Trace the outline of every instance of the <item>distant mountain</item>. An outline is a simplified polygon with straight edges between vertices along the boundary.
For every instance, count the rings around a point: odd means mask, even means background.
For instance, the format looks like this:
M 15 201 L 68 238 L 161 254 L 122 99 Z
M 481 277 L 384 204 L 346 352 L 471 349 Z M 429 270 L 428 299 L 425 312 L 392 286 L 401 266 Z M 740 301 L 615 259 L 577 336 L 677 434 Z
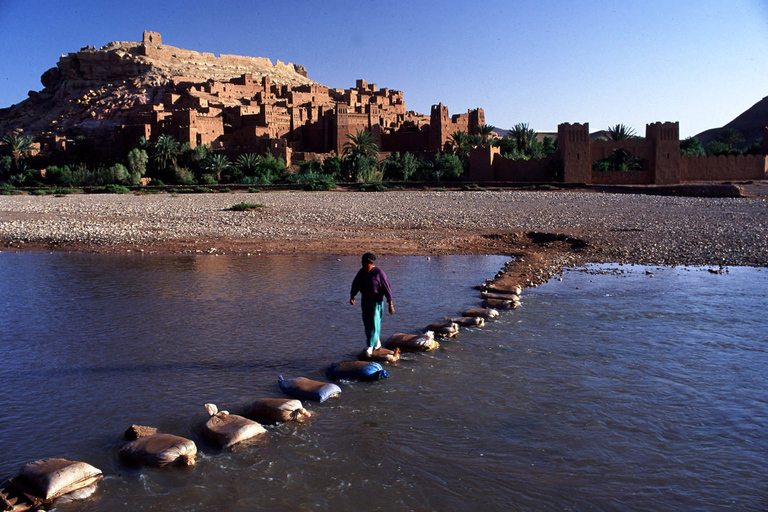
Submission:
M 768 96 L 758 102 L 727 124 L 720 128 L 715 128 L 704 131 L 696 135 L 703 146 L 717 138 L 722 131 L 729 128 L 737 131 L 744 137 L 745 141 L 741 146 L 746 146 L 762 139 L 765 127 L 768 126 Z

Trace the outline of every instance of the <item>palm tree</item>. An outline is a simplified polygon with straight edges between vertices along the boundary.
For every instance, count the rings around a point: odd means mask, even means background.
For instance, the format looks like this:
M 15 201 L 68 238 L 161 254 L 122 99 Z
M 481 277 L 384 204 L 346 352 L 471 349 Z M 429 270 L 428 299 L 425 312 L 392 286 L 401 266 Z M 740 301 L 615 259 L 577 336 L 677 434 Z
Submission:
M 486 124 L 476 126 L 476 133 L 480 136 L 481 146 L 488 146 L 490 136 L 495 128 L 494 126 Z
M 535 130 L 531 129 L 527 123 L 517 123 L 510 131 L 510 136 L 516 141 L 517 151 L 521 154 L 528 154 L 532 143 L 536 138 L 537 134 Z
M 464 162 L 469 155 L 470 149 L 471 148 L 469 135 L 464 131 L 459 130 L 450 135 L 448 143 L 452 153 L 460 158 Z
M 613 127 L 608 128 L 609 139 L 615 141 L 623 141 L 630 140 L 635 137 L 635 130 L 622 124 L 617 124 Z
M 221 176 L 222 172 L 226 172 L 232 167 L 226 155 L 220 154 L 212 154 L 207 160 L 205 164 L 205 169 L 209 171 L 215 175 L 217 181 L 221 181 Z
M 162 170 L 166 171 L 171 167 L 176 170 L 178 156 L 181 154 L 181 144 L 171 135 L 161 134 L 153 146 L 153 160 Z
M 245 153 L 247 154 L 242 154 L 236 159 L 235 165 L 244 175 L 249 176 L 254 176 L 258 170 L 261 160 L 259 156 L 254 153 Z
M 353 157 L 358 155 L 375 160 L 379 152 L 379 148 L 378 145 L 370 132 L 366 132 L 362 130 L 357 130 L 355 135 L 350 134 L 346 135 L 349 140 L 343 145 L 343 155 L 346 157 Z
M 724 128 L 717 137 L 716 140 L 723 143 L 727 145 L 729 149 L 733 149 L 734 145 L 744 142 L 744 138 L 740 132 L 732 128 Z
M 16 133 L 6 134 L 2 139 L 2 145 L 6 147 L 10 154 L 13 162 L 13 169 L 18 172 L 19 169 L 19 161 L 34 150 L 34 140 L 32 136 Z

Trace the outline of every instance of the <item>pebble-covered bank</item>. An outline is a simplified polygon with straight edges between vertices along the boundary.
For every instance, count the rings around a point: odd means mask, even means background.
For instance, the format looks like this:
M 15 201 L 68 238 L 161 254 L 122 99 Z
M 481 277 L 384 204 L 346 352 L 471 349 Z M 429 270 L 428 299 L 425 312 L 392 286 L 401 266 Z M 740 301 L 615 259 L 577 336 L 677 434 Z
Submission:
M 285 192 L 134 195 L 75 194 L 64 196 L 0 196 L 0 241 L 5 248 L 53 248 L 100 251 L 291 253 L 355 254 L 367 250 L 388 254 L 446 254 L 479 253 L 517 254 L 521 250 L 543 250 L 560 245 L 574 255 L 569 261 L 595 261 L 674 265 L 679 264 L 768 266 L 768 203 L 766 197 L 738 198 L 710 198 L 598 193 L 583 191 L 508 191 Z M 241 201 L 264 204 L 263 208 L 241 213 L 228 209 Z M 565 235 L 560 237 L 530 237 L 531 232 Z

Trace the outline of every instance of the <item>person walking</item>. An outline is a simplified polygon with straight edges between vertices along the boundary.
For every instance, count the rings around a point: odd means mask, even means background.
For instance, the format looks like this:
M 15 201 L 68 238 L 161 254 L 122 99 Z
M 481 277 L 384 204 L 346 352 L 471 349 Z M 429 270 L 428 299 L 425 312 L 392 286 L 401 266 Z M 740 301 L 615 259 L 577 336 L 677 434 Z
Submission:
M 367 347 L 366 354 L 370 357 L 374 350 L 382 347 L 379 339 L 383 307 L 383 300 L 386 296 L 390 316 L 395 312 L 393 304 L 391 288 L 384 271 L 374 265 L 377 256 L 369 252 L 362 255 L 362 267 L 355 276 L 352 284 L 349 303 L 355 306 L 355 298 L 359 291 L 361 295 L 361 307 Z

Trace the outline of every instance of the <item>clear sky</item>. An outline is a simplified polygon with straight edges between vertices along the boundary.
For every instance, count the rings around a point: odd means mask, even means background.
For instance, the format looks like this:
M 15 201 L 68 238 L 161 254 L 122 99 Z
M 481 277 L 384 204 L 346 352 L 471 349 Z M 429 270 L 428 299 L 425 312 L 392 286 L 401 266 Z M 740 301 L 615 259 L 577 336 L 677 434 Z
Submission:
M 136 0 L 116 2 L 97 0 L 0 0 L 0 108 L 25 100 L 28 90 L 41 90 L 40 75 L 58 62 L 59 56 L 89 45 L 100 47 L 112 41 L 140 41 L 143 30 L 160 32 L 165 44 L 193 50 L 262 57 L 305 65 L 310 79 L 335 88 L 353 87 L 357 78 L 403 92 L 407 108 L 428 115 L 431 105 L 442 101 L 452 114 L 482 106 L 488 124 L 507 129 L 522 121 L 538 131 L 555 131 L 559 122 L 589 122 L 592 132 L 622 122 L 644 135 L 646 122 L 680 121 L 681 138 L 725 124 L 768 94 L 768 0 L 574 0 L 442 1 L 240 0 Z

